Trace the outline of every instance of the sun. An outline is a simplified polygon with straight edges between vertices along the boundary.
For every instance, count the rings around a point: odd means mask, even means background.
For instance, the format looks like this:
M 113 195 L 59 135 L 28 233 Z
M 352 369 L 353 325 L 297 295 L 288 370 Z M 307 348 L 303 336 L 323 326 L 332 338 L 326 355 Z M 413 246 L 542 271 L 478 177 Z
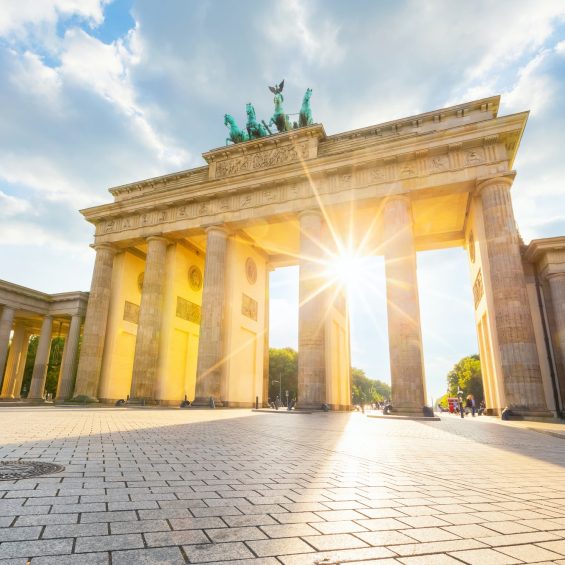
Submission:
M 366 258 L 353 251 L 346 250 L 334 256 L 328 261 L 327 266 L 326 274 L 329 279 L 342 287 L 350 295 L 354 292 L 359 289 L 362 282 L 366 277 Z

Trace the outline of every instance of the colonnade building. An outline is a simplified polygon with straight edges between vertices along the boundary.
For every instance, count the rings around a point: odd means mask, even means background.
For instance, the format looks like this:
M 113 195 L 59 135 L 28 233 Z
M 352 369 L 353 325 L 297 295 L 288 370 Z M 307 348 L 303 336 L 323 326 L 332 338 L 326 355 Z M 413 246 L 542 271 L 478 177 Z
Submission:
M 320 124 L 205 152 L 206 166 L 112 188 L 112 203 L 81 211 L 95 227 L 94 248 L 96 256 L 73 397 L 109 402 L 128 397 L 133 401 L 177 405 L 185 398 L 204 405 L 213 397 L 216 405 L 244 407 L 266 402 L 268 386 L 269 271 L 284 266 L 299 265 L 299 333 L 298 405 L 303 408 L 347 409 L 351 403 L 348 305 L 343 290 L 326 275 L 327 264 L 339 253 L 339 241 L 351 240 L 372 254 L 384 256 L 393 408 L 400 413 L 421 413 L 426 399 L 416 260 L 419 251 L 457 246 L 467 248 L 487 407 L 498 414 L 506 405 L 516 414 L 541 418 L 561 409 L 565 385 L 565 237 L 533 241 L 526 249 L 520 237 L 512 210 L 513 165 L 528 113 L 498 116 L 499 97 L 492 97 L 328 137 Z M 5 329 L 9 315 L 2 314 Z

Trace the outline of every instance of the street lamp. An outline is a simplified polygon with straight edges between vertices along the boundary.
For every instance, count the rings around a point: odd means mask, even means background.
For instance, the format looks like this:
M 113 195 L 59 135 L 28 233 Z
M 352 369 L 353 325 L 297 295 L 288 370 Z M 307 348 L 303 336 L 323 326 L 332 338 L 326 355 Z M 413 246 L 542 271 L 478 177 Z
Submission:
M 281 403 L 282 406 L 282 376 L 279 375 L 279 380 L 272 380 L 271 383 L 272 384 L 278 383 L 279 385 L 279 400 Z

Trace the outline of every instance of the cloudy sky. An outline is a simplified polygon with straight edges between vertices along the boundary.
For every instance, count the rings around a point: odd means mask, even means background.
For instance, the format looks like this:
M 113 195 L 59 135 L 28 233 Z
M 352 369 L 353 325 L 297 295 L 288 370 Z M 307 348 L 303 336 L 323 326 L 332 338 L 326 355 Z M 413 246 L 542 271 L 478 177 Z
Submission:
M 285 78 L 287 99 L 298 102 L 307 86 L 313 88 L 313 116 L 330 134 L 496 94 L 502 94 L 501 115 L 530 109 L 530 119 L 515 166 L 519 173 L 513 188 L 515 212 L 524 239 L 565 234 L 565 0 L 513 0 L 454 2 L 450 0 L 375 1 L 160 0 L 0 0 L 0 278 L 49 292 L 89 289 L 93 260 L 92 229 L 76 210 L 109 201 L 108 187 L 200 165 L 202 152 L 223 144 L 226 135 L 222 114 L 231 112 L 242 122 L 246 101 L 254 101 L 258 116 L 271 115 L 272 99 L 265 86 Z M 477 351 L 468 267 L 463 249 L 421 253 L 418 263 L 428 391 L 435 398 L 445 390 L 445 374 L 460 357 Z M 383 268 L 380 257 L 366 260 L 366 278 L 375 289 L 352 301 L 352 362 L 374 378 L 389 379 Z M 272 346 L 296 345 L 297 269 L 284 269 L 272 274 Z

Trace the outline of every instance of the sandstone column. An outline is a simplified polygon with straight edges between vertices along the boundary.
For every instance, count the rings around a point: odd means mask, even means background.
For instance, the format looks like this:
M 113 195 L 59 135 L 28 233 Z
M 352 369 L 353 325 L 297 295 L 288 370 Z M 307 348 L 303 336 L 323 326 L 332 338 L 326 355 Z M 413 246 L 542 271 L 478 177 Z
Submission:
M 21 392 L 22 384 L 30 341 L 32 334 L 28 329 L 24 334 L 23 346 L 22 350 L 14 384 L 13 389 L 12 397 L 18 399 L 21 397 Z
M 426 403 L 425 383 L 416 262 L 411 209 L 411 203 L 408 196 L 402 195 L 390 198 L 385 204 L 383 210 L 383 229 L 385 260 L 388 328 L 392 397 L 393 409 L 401 413 L 421 415 L 423 407 Z
M 300 216 L 300 233 L 299 294 L 299 321 L 298 340 L 299 344 L 298 367 L 298 393 L 297 404 L 302 409 L 319 409 L 326 401 L 325 331 L 325 326 L 328 307 L 327 300 L 327 293 L 323 287 L 326 281 L 323 276 L 324 266 L 324 253 L 322 238 L 323 219 L 320 211 L 305 211 Z
M 72 316 L 70 327 L 65 342 L 62 361 L 62 365 L 56 395 L 56 400 L 65 400 L 72 397 L 73 379 L 77 363 L 78 349 L 82 319 L 81 315 L 77 314 Z
M 272 269 L 267 262 L 265 269 L 265 303 L 264 307 L 265 311 L 264 318 L 264 344 L 263 367 L 263 379 L 261 403 L 263 407 L 268 407 L 269 387 L 269 337 L 270 291 L 269 292 L 270 274 Z
M 15 313 L 14 309 L 4 305 L 0 319 L 0 375 L 4 374 L 4 370 L 8 353 L 10 336 L 12 330 L 12 326 Z
M 83 337 L 75 387 L 74 397 L 83 396 L 93 399 L 97 398 L 108 315 L 111 293 L 111 287 L 113 263 L 116 250 L 108 245 L 103 244 L 95 246 L 96 256 L 89 298 L 84 326 Z
M 546 275 L 551 295 L 551 302 L 555 335 L 552 340 L 554 345 L 556 360 L 556 364 L 561 371 L 565 370 L 565 272 L 550 274 Z
M 514 411 L 532 415 L 549 415 L 546 404 L 533 325 L 529 304 L 520 250 L 520 241 L 513 213 L 510 192 L 512 181 L 509 177 L 499 177 L 487 180 L 478 186 L 482 206 L 482 210 L 494 308 L 494 316 L 497 332 L 503 383 L 507 405 Z
M 147 238 L 148 245 L 137 332 L 130 397 L 131 400 L 153 402 L 155 398 L 155 391 L 162 320 L 163 301 L 166 279 L 165 275 L 166 251 L 169 243 L 166 238 L 159 236 L 152 236 Z
M 14 392 L 18 371 L 21 363 L 25 363 L 25 356 L 22 360 L 22 354 L 24 349 L 26 333 L 26 329 L 24 323 L 20 321 L 15 323 L 14 331 L 3 381 L 1 396 L 8 399 L 14 398 Z M 27 356 L 27 347 L 26 354 Z
M 51 347 L 52 335 L 52 316 L 45 316 L 43 320 L 34 365 L 28 398 L 31 400 L 43 400 L 44 391 Z
M 227 306 L 225 282 L 226 278 L 228 235 L 227 231 L 219 226 L 212 226 L 206 229 L 207 238 L 202 300 L 202 312 L 200 332 L 196 382 L 195 404 L 200 405 L 208 404 L 210 396 L 214 398 L 216 403 L 221 402 L 222 386 L 224 370 L 224 329 L 225 311 Z

